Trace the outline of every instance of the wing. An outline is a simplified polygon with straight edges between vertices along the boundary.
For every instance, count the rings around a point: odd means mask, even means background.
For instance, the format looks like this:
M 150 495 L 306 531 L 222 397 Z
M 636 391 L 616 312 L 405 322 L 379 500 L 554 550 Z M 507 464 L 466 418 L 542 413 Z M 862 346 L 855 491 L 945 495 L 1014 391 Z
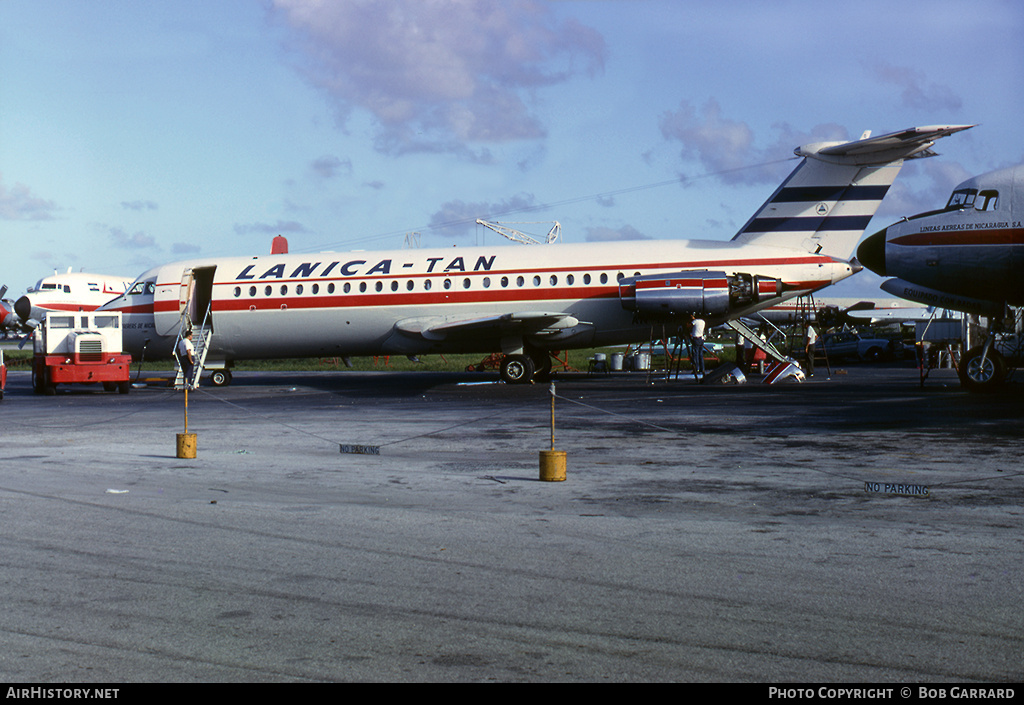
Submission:
M 433 316 L 409 318 L 396 323 L 396 331 L 406 335 L 436 341 L 456 337 L 472 335 L 542 335 L 546 333 L 554 333 L 577 326 L 581 322 L 571 315 L 563 312 L 512 312 L 514 313 L 453 316 Z

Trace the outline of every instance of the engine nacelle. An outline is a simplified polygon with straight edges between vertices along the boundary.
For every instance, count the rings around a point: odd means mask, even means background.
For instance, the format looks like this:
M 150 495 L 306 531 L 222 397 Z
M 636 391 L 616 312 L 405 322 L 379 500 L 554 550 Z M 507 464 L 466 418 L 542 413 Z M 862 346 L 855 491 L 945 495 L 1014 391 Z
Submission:
M 724 315 L 737 307 L 750 305 L 781 295 L 783 286 L 781 280 L 747 274 L 704 271 L 686 271 L 674 273 L 648 275 L 624 279 L 619 282 L 619 296 L 624 308 L 646 316 L 669 317 L 693 314 L 704 316 Z

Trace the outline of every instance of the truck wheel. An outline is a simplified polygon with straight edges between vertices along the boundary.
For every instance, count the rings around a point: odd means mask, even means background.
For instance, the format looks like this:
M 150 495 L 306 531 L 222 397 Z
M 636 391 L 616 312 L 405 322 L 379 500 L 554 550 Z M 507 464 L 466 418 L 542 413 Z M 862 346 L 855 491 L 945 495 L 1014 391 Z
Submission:
M 883 354 L 883 350 L 876 346 L 875 346 L 868 349 L 865 354 L 865 360 L 869 362 L 878 362 L 882 360 Z
M 130 381 L 124 381 L 117 384 L 117 390 L 119 394 L 128 394 L 131 389 L 131 385 Z

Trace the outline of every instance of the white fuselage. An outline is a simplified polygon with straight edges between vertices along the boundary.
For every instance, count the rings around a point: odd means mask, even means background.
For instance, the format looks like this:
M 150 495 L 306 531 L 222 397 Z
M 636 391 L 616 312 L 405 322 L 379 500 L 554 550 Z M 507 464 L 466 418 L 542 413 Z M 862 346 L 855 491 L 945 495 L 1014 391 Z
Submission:
M 23 321 L 34 320 L 39 321 L 43 319 L 48 311 L 91 311 L 125 292 L 132 280 L 128 278 L 98 274 L 78 272 L 67 272 L 42 278 L 21 297 L 15 303 L 14 308 Z
M 786 298 L 813 291 L 851 275 L 854 270 L 848 262 L 796 250 L 760 245 L 703 241 L 632 241 L 595 244 L 517 245 L 489 247 L 277 255 L 184 261 L 156 268 L 141 275 L 128 293 L 103 307 L 124 313 L 126 349 L 138 356 L 145 346 L 147 358 L 169 355 L 180 326 L 183 274 L 191 269 L 209 292 L 199 296 L 201 312 L 210 309 L 210 359 L 224 360 L 287 357 L 508 351 L 523 343 L 506 328 L 477 328 L 448 335 L 409 335 L 398 330 L 415 329 L 417 320 L 471 321 L 501 314 L 538 312 L 570 314 L 579 324 L 534 339 L 535 344 L 552 350 L 649 340 L 653 326 L 622 306 L 617 280 L 634 276 L 685 271 L 712 270 L 760 275 L 782 280 Z M 190 312 L 195 325 L 201 324 L 201 313 Z M 752 306 L 736 314 L 746 314 L 763 306 Z
M 904 219 L 865 239 L 858 249 L 858 257 L 870 269 L 881 275 L 895 278 L 884 283 L 882 288 L 904 298 L 934 306 L 979 313 L 999 313 L 1004 305 L 1024 306 L 1024 279 L 1020 276 L 1024 263 L 1024 227 L 1020 194 L 1024 191 L 1024 164 L 973 177 L 958 185 L 945 208 Z

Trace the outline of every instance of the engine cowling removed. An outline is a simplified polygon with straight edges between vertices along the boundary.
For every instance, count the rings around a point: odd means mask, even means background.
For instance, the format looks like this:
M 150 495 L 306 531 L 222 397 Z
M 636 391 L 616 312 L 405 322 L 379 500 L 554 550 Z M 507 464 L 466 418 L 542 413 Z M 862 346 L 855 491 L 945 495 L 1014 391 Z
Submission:
M 782 280 L 743 273 L 728 274 L 720 271 L 684 271 L 673 273 L 648 275 L 623 279 L 619 281 L 619 295 L 623 307 L 643 316 L 658 317 L 670 317 L 691 314 L 710 316 L 727 314 L 733 309 L 759 303 L 781 295 L 783 289 Z

